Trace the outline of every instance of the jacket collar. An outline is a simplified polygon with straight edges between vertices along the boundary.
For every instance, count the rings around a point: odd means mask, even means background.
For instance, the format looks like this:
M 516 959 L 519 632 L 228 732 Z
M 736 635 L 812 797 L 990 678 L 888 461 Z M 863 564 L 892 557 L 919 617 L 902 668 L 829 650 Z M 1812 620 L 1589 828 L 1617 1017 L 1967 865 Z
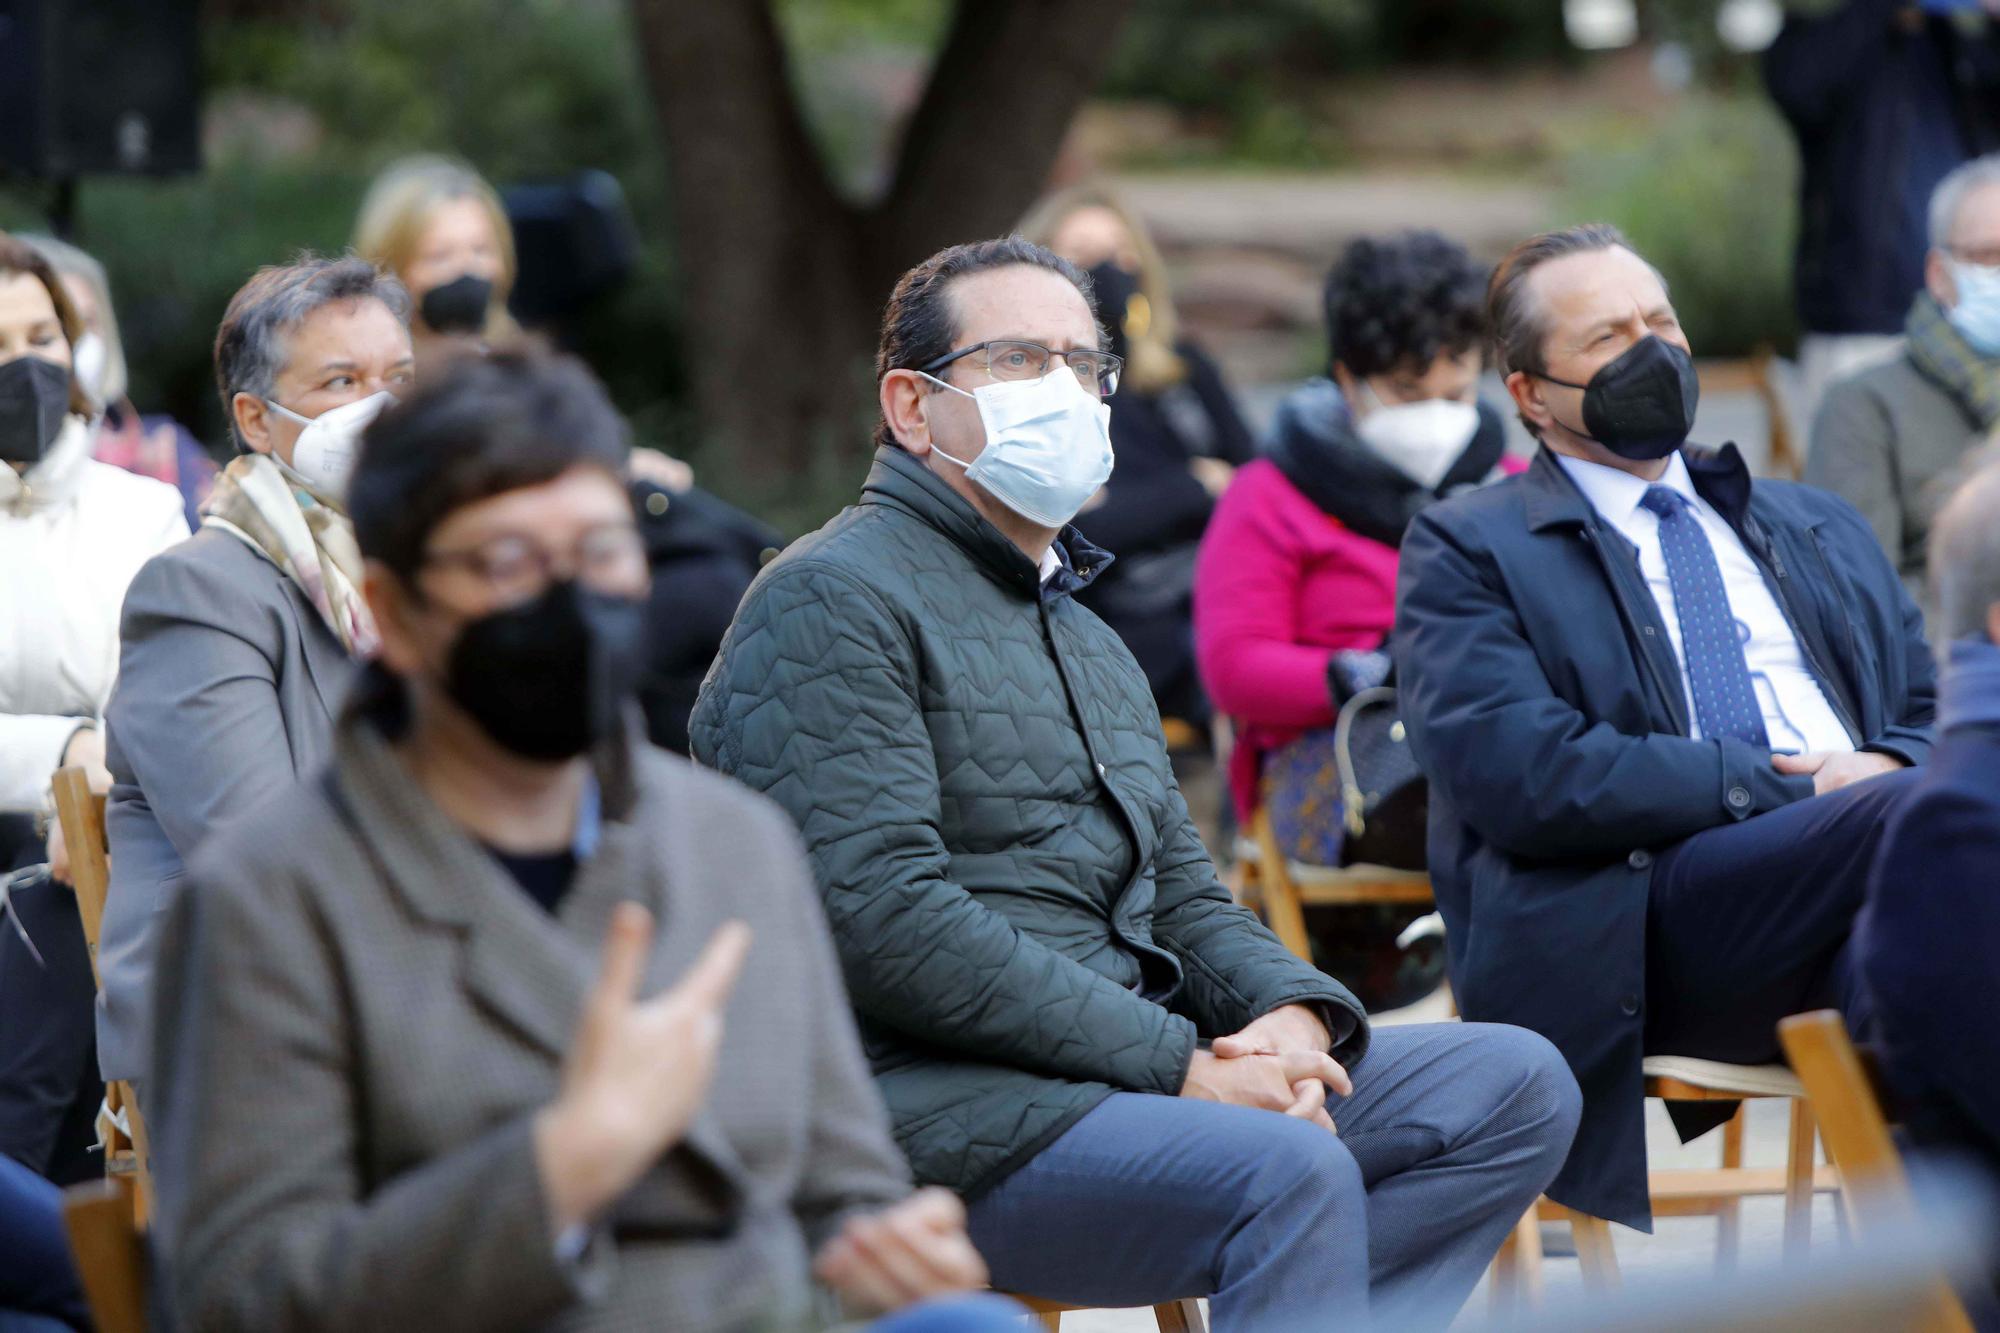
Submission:
M 1522 480 L 1529 529 L 1538 532 L 1554 526 L 1589 526 L 1598 520 L 1595 508 L 1561 466 L 1552 450 L 1543 444 Z M 1753 482 L 1747 465 L 1733 442 L 1715 449 L 1689 444 L 1680 451 L 1697 493 L 1720 513 L 1732 526 L 1741 531 L 1748 516 Z
M 677 826 L 680 807 L 666 769 L 647 811 L 658 819 L 637 820 L 637 783 L 624 747 L 608 747 L 594 762 L 603 801 L 597 843 L 553 920 L 513 883 L 497 859 L 434 804 L 393 748 L 361 690 L 336 731 L 334 765 L 327 781 L 359 832 L 359 841 L 393 894 L 417 917 L 463 935 L 462 985 L 491 1014 L 559 1062 L 566 1057 L 597 969 L 601 942 L 617 903 L 630 898 L 651 910 L 659 932 L 641 992 L 649 996 L 686 973 L 706 941 L 678 924 L 695 914 L 676 908 L 697 890 L 678 850 L 690 843 L 691 831 Z M 746 1170 L 710 1111 L 701 1111 L 682 1143 L 729 1181 L 743 1181 Z
M 909 513 L 958 545 L 989 579 L 1034 601 L 1046 595 L 1038 565 L 915 457 L 895 445 L 881 445 L 863 491 L 863 503 L 886 504 Z M 1089 542 L 1073 525 L 1064 527 L 1056 539 L 1064 565 L 1046 583 L 1047 596 L 1070 595 L 1089 585 L 1113 562 L 1114 556 Z

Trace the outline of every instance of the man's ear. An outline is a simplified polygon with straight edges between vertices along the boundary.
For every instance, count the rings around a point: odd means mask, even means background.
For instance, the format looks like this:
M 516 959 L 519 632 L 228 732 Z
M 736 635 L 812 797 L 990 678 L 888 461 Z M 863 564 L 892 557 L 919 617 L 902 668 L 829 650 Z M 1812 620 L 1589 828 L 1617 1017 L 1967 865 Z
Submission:
M 1924 274 L 1926 288 L 1940 306 L 1950 310 L 1956 303 L 1958 298 L 1948 259 L 1941 250 L 1933 249 L 1926 254 Z
M 1514 371 L 1507 376 L 1504 383 L 1521 416 L 1539 428 L 1545 429 L 1553 419 L 1553 415 L 1543 400 L 1539 379 L 1522 371 Z
M 272 452 L 272 443 L 270 435 L 270 409 L 260 397 L 239 391 L 231 397 L 231 410 L 238 436 L 250 450 L 268 454 Z
M 923 380 L 913 371 L 899 369 L 887 372 L 880 383 L 878 396 L 882 417 L 900 446 L 917 458 L 924 458 L 930 451 L 931 442 Z
M 1987 618 L 1987 631 L 1989 639 L 2000 646 L 2000 602 L 1995 602 L 1989 606 Z

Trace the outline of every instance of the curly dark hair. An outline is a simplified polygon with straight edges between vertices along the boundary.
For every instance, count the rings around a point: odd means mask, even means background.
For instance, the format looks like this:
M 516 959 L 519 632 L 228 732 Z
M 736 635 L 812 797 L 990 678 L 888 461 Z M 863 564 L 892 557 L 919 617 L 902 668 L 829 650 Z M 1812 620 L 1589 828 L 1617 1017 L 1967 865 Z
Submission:
M 1415 230 L 1388 237 L 1363 237 L 1350 243 L 1328 273 L 1323 298 L 1330 359 L 1359 378 L 1382 374 L 1401 367 L 1425 370 L 1441 354 L 1458 355 L 1486 343 L 1485 303 L 1487 272 L 1462 246 L 1431 230 Z

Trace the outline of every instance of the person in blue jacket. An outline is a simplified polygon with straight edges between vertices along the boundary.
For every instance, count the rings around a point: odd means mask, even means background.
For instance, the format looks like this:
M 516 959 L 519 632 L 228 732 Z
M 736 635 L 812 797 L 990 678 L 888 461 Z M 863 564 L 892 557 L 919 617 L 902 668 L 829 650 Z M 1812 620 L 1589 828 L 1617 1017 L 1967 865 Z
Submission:
M 1496 268 L 1487 299 L 1501 369 L 1521 419 L 1543 445 L 1526 473 L 1433 506 L 1415 519 L 1402 545 L 1396 651 L 1408 740 L 1430 783 L 1429 865 L 1446 928 L 1452 979 L 1465 1018 L 1519 1024 L 1548 1036 L 1568 1058 L 1586 1097 L 1582 1125 L 1550 1196 L 1580 1211 L 1649 1229 L 1641 1058 L 1657 1052 L 1751 1064 L 1777 1059 L 1776 1022 L 1787 1014 L 1836 1002 L 1862 1023 L 1845 949 L 1879 832 L 1929 753 L 1935 676 L 1919 613 L 1861 517 L 1843 500 L 1807 486 L 1753 479 L 1733 444 L 1713 451 L 1687 443 L 1699 390 L 1688 345 L 1661 277 L 1614 228 L 1593 223 L 1520 243 Z
M 2000 1187 L 2000 1034 L 1989 1019 L 2000 1002 L 1992 951 L 2000 932 L 2000 470 L 1990 467 L 1966 482 L 1941 515 L 1932 542 L 1931 572 L 1939 598 L 1939 633 L 1946 638 L 1936 754 L 1912 799 L 1887 830 L 1856 932 L 1856 953 L 1876 1019 L 1876 1037 L 1884 1073 L 1911 1138 L 1926 1151 L 1950 1154 Z M 1983 1329 L 2000 1328 L 2000 1300 L 1990 1288 L 1974 1295 L 1975 1322 Z

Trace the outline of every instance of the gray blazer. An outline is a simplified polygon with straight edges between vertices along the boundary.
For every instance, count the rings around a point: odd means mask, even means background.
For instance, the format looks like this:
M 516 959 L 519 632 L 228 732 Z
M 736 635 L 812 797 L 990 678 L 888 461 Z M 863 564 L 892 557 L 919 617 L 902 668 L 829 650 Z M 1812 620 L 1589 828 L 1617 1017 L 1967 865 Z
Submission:
M 137 1079 L 146 1072 L 158 918 L 179 892 L 186 862 L 209 833 L 272 791 L 289 787 L 329 759 L 334 716 L 357 668 L 303 591 L 267 558 L 227 531 L 207 529 L 147 562 L 129 587 L 122 616 L 120 673 L 106 712 L 107 763 L 114 781 L 106 811 L 112 874 L 100 941 L 99 1063 L 106 1079 Z
M 353 715 L 341 726 L 333 769 L 210 839 L 168 918 L 157 993 L 159 1033 L 148 1103 L 167 1287 L 185 1328 L 218 1331 L 720 1330 L 794 1326 L 810 1308 L 809 1255 L 850 1209 L 893 1202 L 910 1188 L 864 1060 L 798 836 L 779 808 L 726 780 L 642 746 L 626 776 L 602 764 L 603 836 L 553 919 L 420 790 L 373 724 Z M 613 907 L 627 897 L 647 905 L 661 923 L 644 995 L 670 984 L 726 918 L 747 920 L 755 939 L 729 1006 L 718 1074 L 695 1126 L 616 1207 L 578 1264 L 558 1261 L 535 1162 L 530 1121 L 552 1099 Z
M 1915 602 L 1930 609 L 1925 582 L 1928 537 L 1933 519 L 1965 473 L 1968 462 L 1983 439 L 1977 420 L 1956 397 L 1917 368 L 1905 354 L 1835 383 L 1827 392 L 1815 420 L 1804 480 L 1832 491 L 1851 503 L 1868 521 Z

